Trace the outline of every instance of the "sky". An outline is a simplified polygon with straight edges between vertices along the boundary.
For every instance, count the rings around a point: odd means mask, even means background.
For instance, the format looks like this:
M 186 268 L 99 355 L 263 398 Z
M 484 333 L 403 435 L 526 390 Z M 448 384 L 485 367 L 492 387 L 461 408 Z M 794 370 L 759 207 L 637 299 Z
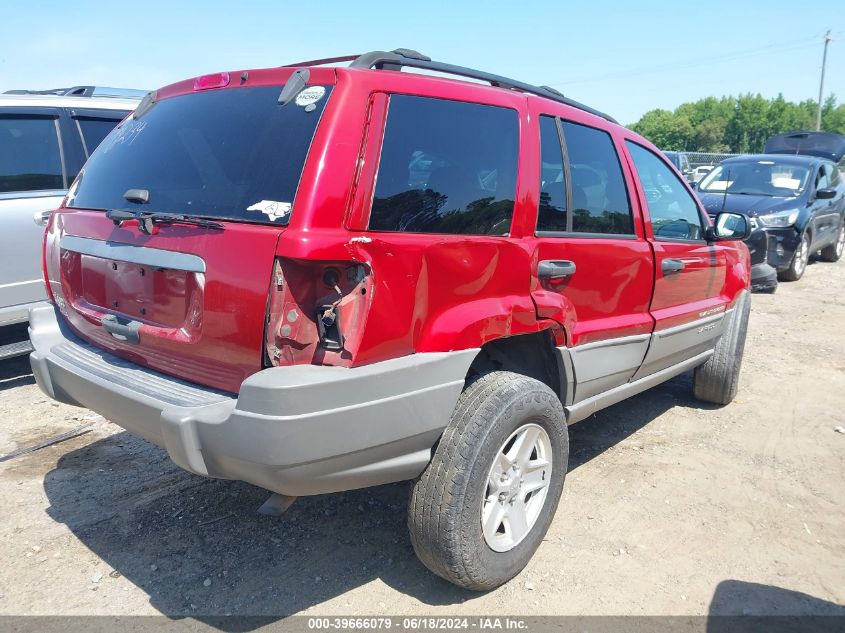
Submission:
M 824 92 L 845 101 L 845 13 L 833 11 L 829 2 L 820 11 L 795 0 L 636 1 L 569 2 L 565 0 L 532 2 L 466 1 L 391 2 L 337 1 L 284 2 L 147 0 L 127 3 L 77 1 L 41 2 L 10 0 L 4 7 L 0 31 L 0 92 L 13 88 L 39 89 L 75 85 L 94 85 L 149 89 L 209 72 L 275 66 L 304 60 L 403 47 L 417 50 L 436 60 L 475 68 L 537 84 L 546 84 L 629 125 L 652 108 L 670 109 L 702 97 L 758 93 L 770 98 L 782 93 L 787 100 L 817 99 L 824 33 L 831 28 L 835 40 L 829 46 Z

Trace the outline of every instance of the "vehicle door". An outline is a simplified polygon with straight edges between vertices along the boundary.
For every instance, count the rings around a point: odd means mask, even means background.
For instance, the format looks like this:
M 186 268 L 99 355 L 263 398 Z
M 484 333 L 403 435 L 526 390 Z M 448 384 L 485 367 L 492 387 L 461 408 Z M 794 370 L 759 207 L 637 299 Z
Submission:
M 696 198 L 658 153 L 628 139 L 625 144 L 630 162 L 636 174 L 641 205 L 645 210 L 645 233 L 653 249 L 656 268 L 654 290 L 650 310 L 655 322 L 655 330 L 645 359 L 635 378 L 649 375 L 711 350 L 723 328 L 724 315 L 730 299 L 724 295 L 726 272 L 725 246 L 705 241 L 707 222 Z
M 26 320 L 29 304 L 46 298 L 41 269 L 41 250 L 43 227 L 37 226 L 33 219 L 34 213 L 55 209 L 60 203 L 69 185 L 60 134 L 60 111 L 56 108 L 42 107 L 0 108 L 0 325 Z
M 823 163 L 817 167 L 810 194 L 811 217 L 810 222 L 812 238 L 811 243 L 811 253 L 835 241 L 840 223 L 841 213 L 839 206 L 841 202 L 840 196 L 830 199 L 817 199 L 817 190 L 830 188 L 832 184 L 834 166 Z
M 607 131 L 579 123 L 538 113 L 540 145 L 539 201 L 536 228 L 532 295 L 539 317 L 558 320 L 567 328 L 567 344 L 574 372 L 575 388 L 570 401 L 575 403 L 628 382 L 641 364 L 647 349 L 654 322 L 648 311 L 654 274 L 650 248 L 645 239 L 641 222 L 636 220 L 626 180 L 631 174 L 620 161 L 618 144 Z

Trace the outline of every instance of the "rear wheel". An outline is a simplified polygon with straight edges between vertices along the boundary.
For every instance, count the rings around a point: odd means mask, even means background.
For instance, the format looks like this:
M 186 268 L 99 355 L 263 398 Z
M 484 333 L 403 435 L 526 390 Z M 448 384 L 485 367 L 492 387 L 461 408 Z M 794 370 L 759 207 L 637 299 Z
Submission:
M 733 400 L 738 390 L 739 376 L 747 332 L 747 327 L 751 303 L 749 293 L 743 292 L 729 316 L 725 329 L 717 344 L 714 352 L 707 362 L 695 369 L 693 383 L 695 398 L 709 402 L 725 405 Z
M 796 249 L 788 268 L 784 271 L 778 274 L 778 278 L 785 281 L 797 281 L 802 277 L 806 269 L 809 260 L 810 252 L 810 235 L 806 232 L 802 235 L 800 244 Z
M 840 226 L 837 236 L 837 241 L 821 250 L 820 257 L 823 261 L 830 262 L 836 262 L 841 258 L 845 249 L 845 221 L 843 221 Z
M 466 387 L 428 467 L 413 486 L 409 506 L 409 527 L 412 544 L 420 560 L 429 570 L 457 585 L 474 590 L 489 590 L 505 583 L 524 568 L 542 541 L 557 507 L 568 465 L 568 437 L 562 405 L 554 392 L 542 382 L 517 374 L 498 371 L 482 376 Z

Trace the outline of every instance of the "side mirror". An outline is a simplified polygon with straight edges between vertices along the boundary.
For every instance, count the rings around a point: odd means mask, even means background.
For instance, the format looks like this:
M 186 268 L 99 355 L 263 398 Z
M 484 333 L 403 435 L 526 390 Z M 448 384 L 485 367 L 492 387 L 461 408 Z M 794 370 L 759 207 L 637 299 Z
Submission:
M 49 221 L 50 217 L 54 210 L 52 208 L 47 210 L 39 211 L 35 212 L 33 216 L 33 220 L 37 226 L 42 227 L 46 227 Z
M 833 199 L 836 195 L 836 189 L 832 188 L 823 188 L 816 191 L 816 199 Z
M 716 217 L 713 226 L 707 228 L 707 239 L 712 242 L 719 241 L 741 241 L 747 239 L 751 233 L 751 226 L 748 217 L 742 214 L 730 212 L 720 212 Z

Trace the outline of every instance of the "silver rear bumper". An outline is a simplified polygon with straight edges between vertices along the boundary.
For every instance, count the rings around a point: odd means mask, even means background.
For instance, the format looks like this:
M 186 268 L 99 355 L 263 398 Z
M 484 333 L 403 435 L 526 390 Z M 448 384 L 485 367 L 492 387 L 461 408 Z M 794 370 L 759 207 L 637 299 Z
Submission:
M 175 463 L 189 472 L 212 477 L 243 480 L 286 495 L 310 495 L 381 484 L 413 478 L 427 466 L 432 447 L 447 424 L 477 350 L 417 354 L 353 369 L 310 365 L 264 369 L 246 379 L 237 395 L 220 392 L 148 369 L 92 346 L 74 335 L 53 305 L 43 304 L 30 312 L 31 363 L 37 383 L 47 395 L 66 403 L 89 408 L 131 432 L 165 448 Z

